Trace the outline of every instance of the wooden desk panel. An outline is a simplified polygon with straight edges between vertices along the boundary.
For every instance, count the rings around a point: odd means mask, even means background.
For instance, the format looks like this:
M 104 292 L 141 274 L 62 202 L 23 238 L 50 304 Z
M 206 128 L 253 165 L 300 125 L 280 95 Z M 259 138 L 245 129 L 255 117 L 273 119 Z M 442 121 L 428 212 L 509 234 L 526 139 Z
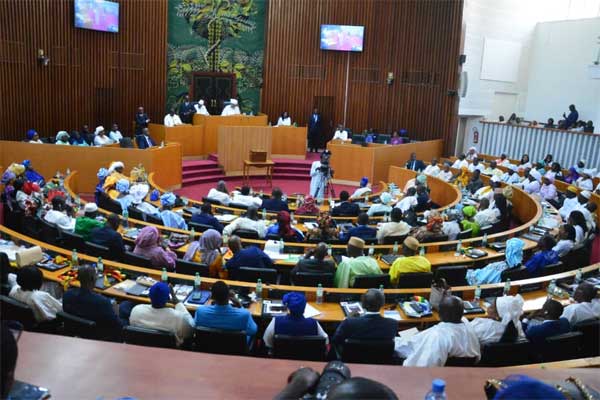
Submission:
M 272 136 L 272 149 L 273 157 L 281 157 L 290 158 L 305 159 L 307 147 L 307 127 L 281 126 L 271 128 Z
M 229 116 L 206 116 L 198 114 L 194 114 L 193 119 L 193 125 L 204 125 L 204 136 L 203 151 L 207 154 L 216 153 L 218 150 L 218 131 L 220 126 L 267 126 L 268 122 L 268 116 L 264 114 L 260 114 L 256 116 L 247 116 L 243 115 Z
M 242 175 L 244 164 L 244 160 L 249 158 L 250 150 L 263 150 L 267 152 L 267 159 L 271 160 L 272 137 L 271 132 L 272 128 L 267 126 L 262 127 L 250 126 L 219 126 L 218 143 L 218 150 L 219 164 L 222 165 L 226 175 Z M 261 172 L 255 171 L 256 175 Z
M 160 144 L 163 140 L 166 143 L 175 142 L 181 144 L 182 150 L 182 156 L 186 157 L 191 156 L 200 156 L 206 153 L 203 151 L 204 131 L 204 127 L 201 125 L 191 125 L 187 124 L 171 127 L 167 127 L 164 125 L 151 123 L 148 127 L 150 135 L 156 144 Z
M 155 181 L 166 188 L 180 188 L 182 176 L 181 168 L 181 145 L 173 143 L 163 148 L 155 147 L 144 150 L 115 147 L 85 147 L 44 144 L 33 144 L 22 142 L 0 141 L 0 165 L 7 166 L 14 162 L 20 163 L 25 159 L 31 160 L 33 168 L 46 177 L 51 177 L 58 171 L 65 172 L 67 168 L 79 171 L 78 192 L 83 193 L 93 193 L 98 182 L 96 175 L 99 168 L 103 167 L 107 168 L 112 161 L 123 161 L 125 165 L 125 171 L 127 175 L 131 169 L 139 164 L 143 165 L 148 173 L 155 171 Z

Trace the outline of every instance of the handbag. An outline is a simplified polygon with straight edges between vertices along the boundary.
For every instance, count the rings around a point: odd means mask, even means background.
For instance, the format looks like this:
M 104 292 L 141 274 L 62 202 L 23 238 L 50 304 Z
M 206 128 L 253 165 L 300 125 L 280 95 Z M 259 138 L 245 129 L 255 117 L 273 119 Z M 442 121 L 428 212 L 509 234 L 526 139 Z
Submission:
M 439 305 L 443 297 L 447 296 L 452 294 L 451 289 L 444 278 L 442 278 L 437 281 L 433 282 L 430 293 L 429 302 L 432 309 L 437 311 L 439 309 Z

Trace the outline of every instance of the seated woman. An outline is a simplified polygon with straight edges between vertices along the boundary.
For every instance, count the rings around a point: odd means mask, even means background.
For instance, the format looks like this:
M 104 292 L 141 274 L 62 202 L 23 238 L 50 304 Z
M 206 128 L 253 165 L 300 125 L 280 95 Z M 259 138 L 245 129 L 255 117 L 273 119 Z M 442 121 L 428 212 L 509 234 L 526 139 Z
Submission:
M 394 131 L 390 142 L 391 145 L 398 145 L 403 143 L 403 140 L 399 135 L 397 131 Z
M 307 241 L 323 241 L 334 240 L 339 238 L 339 233 L 336 228 L 336 224 L 330 216 L 329 213 L 324 211 L 320 213 L 319 217 L 317 219 L 317 227 L 310 230 L 307 234 Z
M 39 268 L 34 266 L 27 266 L 18 270 L 17 275 L 17 285 L 13 286 L 9 294 L 9 296 L 30 306 L 33 310 L 34 316 L 37 322 L 41 322 L 55 319 L 57 312 L 62 311 L 62 303 L 53 297 L 48 293 L 40 290 L 43 283 L 43 274 Z
M 40 174 L 33 168 L 30 160 L 24 160 L 22 164 L 25 169 L 25 173 L 24 173 L 27 180 L 33 183 L 35 183 L 40 186 L 38 187 L 42 187 L 45 185 L 45 181 L 44 177 Z
M 95 200 L 96 204 L 100 204 L 100 197 L 103 192 L 104 194 L 104 188 L 103 188 L 105 180 L 108 175 L 108 171 L 107 169 L 103 167 L 99 169 L 97 173 L 98 183 L 96 186 L 94 196 L 95 194 Z
M 362 197 L 369 194 L 373 191 L 372 190 L 369 184 L 368 177 L 362 177 L 360 181 L 359 186 L 355 191 L 350 197 L 351 200 L 364 198 Z
M 298 215 L 317 215 L 320 211 L 320 209 L 315 205 L 315 201 L 313 197 L 309 195 L 304 198 L 304 201 L 301 206 L 297 208 L 296 213 Z
M 571 225 L 567 224 L 562 224 L 559 229 L 558 241 L 556 245 L 552 249 L 561 257 L 570 252 L 573 247 L 575 243 L 576 236 L 576 232 L 575 228 Z
M 88 147 L 89 145 L 84 138 L 78 131 L 74 130 L 70 133 L 69 143 L 74 146 Z
M 473 206 L 465 206 L 462 211 L 465 218 L 461 222 L 462 231 L 472 229 L 472 237 L 478 236 L 480 230 L 480 226 L 473 219 L 478 210 Z
M 427 222 L 426 226 L 418 227 L 411 229 L 410 235 L 416 238 L 420 242 L 428 242 L 435 241 L 435 238 L 438 237 L 444 236 L 442 229 L 443 227 L 443 219 L 437 211 L 429 211 L 427 218 Z
M 531 168 L 532 166 L 531 161 L 530 163 L 529 155 L 527 154 L 523 154 L 518 166 L 518 170 L 524 170 L 527 168 Z
M 487 317 L 483 318 L 476 318 L 470 322 L 471 327 L 474 331 L 482 346 L 487 343 L 508 342 L 513 342 L 520 338 L 524 338 L 525 336 L 519 317 L 523 314 L 524 299 L 518 294 L 515 296 L 504 296 L 495 298 L 487 309 Z
M 161 217 L 163 224 L 167 227 L 180 229 L 184 230 L 188 229 L 187 223 L 181 215 L 171 210 L 175 206 L 176 197 L 172 192 L 168 192 L 163 194 L 160 198 L 161 206 L 162 206 Z
M 55 144 L 58 145 L 70 145 L 69 140 L 69 136 L 67 132 L 65 131 L 59 131 L 56 136 L 55 140 Z
M 183 258 L 186 261 L 191 261 L 208 265 L 210 277 L 225 279 L 228 277 L 226 272 L 223 268 L 223 260 L 220 248 L 223 244 L 222 236 L 219 232 L 213 229 L 208 229 L 200 236 L 199 240 L 192 242 L 189 246 Z
M 108 175 L 105 180 L 103 188 L 109 195 L 112 198 L 116 197 L 117 193 L 112 193 L 111 189 L 115 189 L 114 188 L 119 180 L 129 180 L 129 178 L 123 174 L 124 168 L 124 162 L 116 161 L 111 163 L 108 169 Z
M 492 225 L 498 221 L 500 216 L 500 212 L 495 206 L 491 206 L 488 198 L 483 198 L 480 202 L 478 207 L 478 211 L 473 218 L 474 222 L 476 222 L 480 227 Z
M 383 192 L 379 197 L 381 203 L 371 205 L 367 213 L 370 218 L 377 213 L 390 213 L 392 210 L 392 206 L 389 205 L 392 201 L 392 197 L 391 194 L 387 192 Z
M 517 268 L 521 266 L 523 259 L 523 251 L 525 243 L 521 239 L 515 238 L 511 238 L 506 243 L 505 256 L 505 260 L 496 262 L 489 264 L 483 268 L 477 269 L 471 269 L 467 270 L 466 277 L 467 282 L 472 286 L 486 284 L 501 283 L 501 276 L 502 272 L 508 269 Z
M 52 209 L 46 212 L 44 216 L 44 220 L 55 225 L 62 230 L 73 231 L 75 227 L 76 220 L 69 215 L 68 212 L 69 211 L 65 201 L 64 197 L 57 195 L 52 195 L 54 196 L 49 196 L 48 201 L 52 204 Z
M 114 141 L 107 136 L 103 126 L 97 126 L 95 130 L 94 145 L 97 146 L 104 146 L 109 145 L 114 143 Z
M 170 271 L 174 271 L 177 255 L 161 242 L 160 234 L 157 228 L 153 226 L 146 226 L 140 230 L 135 242 L 134 254 L 149 257 L 151 262 L 151 267 L 155 269 L 160 269 L 165 268 Z
M 542 177 L 542 185 L 539 192 L 540 197 L 544 201 L 553 201 L 557 200 L 557 189 L 554 183 L 554 177 L 547 174 Z
M 226 226 L 223 230 L 223 235 L 231 236 L 236 230 L 240 229 L 256 231 L 261 239 L 266 236 L 267 229 L 264 220 L 259 219 L 258 212 L 258 208 L 255 206 L 249 206 L 244 216 L 239 217 Z
M 111 190 L 111 194 L 116 193 L 116 197 L 114 198 L 121 206 L 121 210 L 126 210 L 133 201 L 133 197 L 129 193 L 130 185 L 129 180 L 125 179 L 120 179 L 116 184 L 115 190 Z
M 152 215 L 160 218 L 160 210 L 153 205 L 145 201 L 146 198 L 149 191 L 149 186 L 144 183 L 136 183 L 130 187 L 129 193 L 132 197 L 132 206 L 138 210 L 146 214 Z
M 42 144 L 44 143 L 40 140 L 38 132 L 33 129 L 29 129 L 26 134 L 27 139 L 25 140 L 29 143 Z
M 564 178 L 564 181 L 569 184 L 574 184 L 580 177 L 576 167 L 570 167 L 567 174 Z
M 217 183 L 216 188 L 211 188 L 206 197 L 211 200 L 215 200 L 226 206 L 231 202 L 231 198 L 229 193 L 227 189 L 225 181 L 221 180 Z
M 575 228 L 576 237 L 574 243 L 579 244 L 584 242 L 588 235 L 588 228 L 586 220 L 584 214 L 579 209 L 575 209 L 571 211 L 566 221 Z
M 285 241 L 300 242 L 304 241 L 304 235 L 300 231 L 295 228 L 291 226 L 291 219 L 290 214 L 286 211 L 280 211 L 277 215 L 277 223 L 269 227 L 267 231 L 267 235 L 277 235 Z
M 549 235 L 544 235 L 538 242 L 539 251 L 534 254 L 524 265 L 531 276 L 540 276 L 546 266 L 559 262 L 559 258 L 556 251 L 552 250 L 556 243 L 555 239 Z
M 564 181 L 564 177 L 562 173 L 562 169 L 560 164 L 557 162 L 552 162 L 551 167 L 551 169 L 547 171 L 544 175 L 546 177 L 552 178 L 552 181 L 557 180 Z

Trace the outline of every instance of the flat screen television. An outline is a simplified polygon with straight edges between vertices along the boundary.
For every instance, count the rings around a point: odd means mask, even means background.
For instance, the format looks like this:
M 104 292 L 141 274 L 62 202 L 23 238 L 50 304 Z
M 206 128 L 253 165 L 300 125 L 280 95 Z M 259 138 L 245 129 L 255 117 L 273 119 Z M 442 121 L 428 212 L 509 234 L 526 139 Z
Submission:
M 75 27 L 80 28 L 100 31 L 117 33 L 119 30 L 119 3 L 111 1 L 101 0 L 74 0 L 74 15 Z
M 364 30 L 364 26 L 331 25 L 321 25 L 320 38 L 320 48 L 323 50 L 328 50 L 354 52 L 363 52 Z

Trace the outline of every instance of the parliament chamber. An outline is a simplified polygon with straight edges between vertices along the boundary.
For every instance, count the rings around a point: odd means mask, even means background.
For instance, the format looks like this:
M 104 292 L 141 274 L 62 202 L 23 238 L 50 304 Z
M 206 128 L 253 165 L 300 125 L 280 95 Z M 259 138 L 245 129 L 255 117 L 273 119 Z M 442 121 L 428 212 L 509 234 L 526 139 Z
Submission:
M 9 98 L 21 98 L 1 108 L 0 129 L 0 318 L 2 322 L 2 399 L 57 398 L 351 398 L 362 399 L 531 398 L 600 399 L 597 371 L 600 366 L 600 162 L 592 118 L 599 117 L 584 90 L 572 98 L 539 95 L 534 77 L 522 83 L 532 95 L 513 104 L 506 97 L 507 72 L 489 65 L 515 62 L 501 54 L 513 51 L 473 10 L 495 11 L 480 0 L 404 1 L 334 1 L 257 0 L 222 2 L 182 0 L 41 0 L 36 2 L 4 1 L 0 7 L 7 20 L 0 30 L 0 86 Z M 526 61 L 537 74 L 537 55 L 555 42 L 544 39 L 543 26 L 529 37 L 537 52 Z M 572 2 L 557 0 L 556 14 L 576 15 Z M 466 91 L 469 60 L 482 70 L 472 78 L 473 93 Z M 21 97 L 26 90 L 38 90 L 41 99 Z M 465 39 L 465 21 L 479 30 Z M 485 32 L 483 49 L 475 49 L 479 32 Z M 475 101 L 484 86 L 493 97 Z M 540 108 L 557 119 L 544 124 Z

